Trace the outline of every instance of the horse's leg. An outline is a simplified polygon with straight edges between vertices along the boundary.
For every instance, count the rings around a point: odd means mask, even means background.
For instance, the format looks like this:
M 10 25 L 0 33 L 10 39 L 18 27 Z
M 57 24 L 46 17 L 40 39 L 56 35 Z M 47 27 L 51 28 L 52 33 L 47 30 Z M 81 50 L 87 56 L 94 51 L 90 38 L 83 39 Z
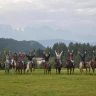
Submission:
M 50 75 L 51 73 L 51 66 L 50 68 Z
M 87 75 L 87 71 L 88 71 L 86 67 L 86 73 Z
M 81 70 L 83 75 L 83 68 Z
M 31 75 L 32 73 L 32 64 L 30 62 L 28 72 L 30 69 Z
M 33 71 L 35 71 L 35 63 L 33 66 Z
M 18 67 L 18 71 L 20 75 L 20 69 Z
M 95 68 L 93 68 L 93 76 L 94 74 Z
M 8 75 L 9 73 L 9 67 L 8 69 Z
M 67 75 L 68 73 L 68 67 L 67 69 Z
M 89 75 L 90 73 L 90 67 L 89 69 Z
M 25 73 L 25 67 L 24 69 L 24 75 Z
M 59 75 L 61 72 L 61 68 L 60 66 Z
M 22 67 L 21 69 L 21 75 L 22 73 Z
M 72 68 L 70 68 L 70 75 L 72 71 Z
M 7 73 L 9 73 L 9 69 L 7 69 Z
M 48 73 L 48 69 L 46 65 L 46 75 Z
M 56 68 L 56 75 L 57 73 L 57 66 Z
M 49 74 L 49 66 L 47 69 L 47 73 Z
M 32 74 L 32 66 L 30 69 L 30 70 Z
M 82 75 L 82 71 L 83 71 L 81 67 L 80 70 L 80 71 Z
M 6 70 L 5 68 L 5 72 L 6 74 Z
M 73 65 L 73 72 L 74 74 L 74 69 L 75 67 Z

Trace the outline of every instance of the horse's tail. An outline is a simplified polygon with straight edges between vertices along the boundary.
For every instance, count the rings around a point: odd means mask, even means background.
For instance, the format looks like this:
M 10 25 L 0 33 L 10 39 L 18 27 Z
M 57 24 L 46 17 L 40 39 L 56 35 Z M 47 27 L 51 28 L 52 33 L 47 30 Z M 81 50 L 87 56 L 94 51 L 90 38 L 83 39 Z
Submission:
M 84 66 L 82 62 L 80 62 L 79 67 L 79 68 L 83 68 Z

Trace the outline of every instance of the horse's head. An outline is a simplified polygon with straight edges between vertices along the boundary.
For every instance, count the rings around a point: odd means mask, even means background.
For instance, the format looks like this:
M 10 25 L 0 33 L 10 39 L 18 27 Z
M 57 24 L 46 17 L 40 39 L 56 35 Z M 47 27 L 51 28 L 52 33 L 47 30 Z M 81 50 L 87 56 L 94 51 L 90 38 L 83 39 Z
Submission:
M 57 64 L 61 63 L 59 61 L 59 59 L 55 59 L 55 63 Z
M 68 59 L 66 59 L 66 63 L 68 63 L 69 65 L 70 61 L 69 59 Z

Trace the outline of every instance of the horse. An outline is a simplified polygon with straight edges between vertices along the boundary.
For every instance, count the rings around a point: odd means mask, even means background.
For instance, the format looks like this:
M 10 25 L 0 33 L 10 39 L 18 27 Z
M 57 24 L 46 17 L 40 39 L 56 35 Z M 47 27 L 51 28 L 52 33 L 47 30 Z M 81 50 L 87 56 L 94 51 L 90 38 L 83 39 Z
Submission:
M 21 61 L 17 60 L 19 61 L 15 61 L 12 57 L 11 62 L 11 68 L 15 70 L 16 74 L 18 69 L 19 74 L 22 74 L 23 64 L 22 65 Z
M 42 62 L 42 63 L 44 70 L 44 74 L 48 74 L 46 73 L 50 74 L 49 73 L 51 74 L 51 64 L 45 61 L 46 62 Z
M 5 62 L 5 74 L 6 72 L 9 73 L 10 67 L 10 62 L 11 61 L 7 60 Z
M 12 69 L 16 68 L 16 63 L 14 59 L 12 57 L 11 62 L 11 67 Z
M 26 67 L 25 71 L 26 71 L 27 74 L 30 69 L 31 72 L 32 74 L 32 69 L 35 70 L 35 64 L 33 62 L 33 65 L 31 61 L 28 61 Z
M 61 64 L 59 59 L 55 59 L 55 63 L 56 71 L 56 75 L 58 73 L 59 75 L 61 72 L 61 70 L 62 64 Z M 57 71 L 58 71 L 59 72 L 57 72 Z
M 16 64 L 16 74 L 18 69 L 19 74 L 22 74 L 23 64 L 22 65 L 21 61 L 17 61 Z
M 96 65 L 96 63 L 93 59 L 92 61 L 91 59 L 90 64 L 93 71 L 93 76 L 95 71 Z
M 84 66 L 83 62 L 80 62 L 79 67 L 81 73 L 82 75 L 83 71 Z
M 91 66 L 90 61 L 88 62 L 86 62 L 86 67 L 85 65 L 86 73 L 87 75 L 88 69 L 90 74 L 90 72 Z M 79 65 L 79 67 L 81 74 L 83 73 L 84 65 L 85 64 L 81 61 Z
M 86 62 L 86 75 L 88 71 L 88 69 L 90 74 L 91 65 L 91 62 L 89 61 L 90 62 Z
M 67 60 L 66 65 L 68 75 L 70 70 L 70 75 L 72 72 L 72 68 L 73 70 L 73 72 L 74 74 L 75 64 L 73 64 L 69 59 L 65 59 Z

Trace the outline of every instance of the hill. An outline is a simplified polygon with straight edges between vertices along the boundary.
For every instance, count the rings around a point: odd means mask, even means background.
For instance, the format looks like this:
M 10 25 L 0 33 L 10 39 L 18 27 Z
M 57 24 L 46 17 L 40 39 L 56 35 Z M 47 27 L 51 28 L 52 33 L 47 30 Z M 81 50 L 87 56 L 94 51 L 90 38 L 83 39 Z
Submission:
M 0 50 L 2 51 L 6 49 L 10 50 L 14 52 L 26 52 L 33 51 L 35 49 L 45 49 L 45 47 L 39 43 L 35 41 L 19 41 L 12 39 L 8 39 L 0 38 Z

